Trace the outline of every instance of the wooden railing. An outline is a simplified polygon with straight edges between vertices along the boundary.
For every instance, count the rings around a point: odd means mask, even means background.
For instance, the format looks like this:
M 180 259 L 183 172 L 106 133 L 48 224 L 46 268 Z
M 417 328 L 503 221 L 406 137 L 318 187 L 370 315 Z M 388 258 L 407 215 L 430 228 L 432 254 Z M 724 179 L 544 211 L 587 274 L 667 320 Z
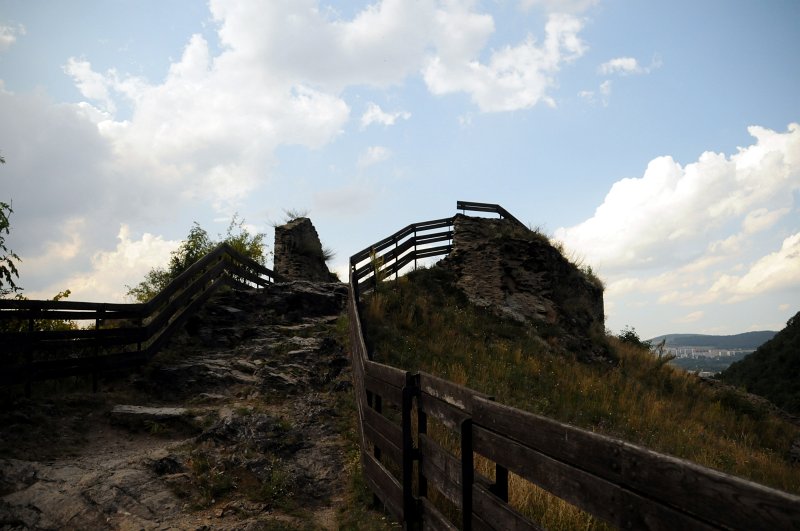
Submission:
M 0 353 L 0 387 L 25 383 L 28 393 L 32 382 L 71 376 L 92 374 L 95 389 L 98 375 L 104 372 L 122 369 L 146 362 L 159 350 L 174 331 L 184 324 L 190 315 L 222 285 L 262 287 L 276 280 L 274 272 L 243 255 L 226 243 L 222 243 L 187 269 L 147 303 L 135 304 L 94 303 L 65 301 L 15 300 L 0 299 Z M 47 324 L 59 321 L 95 322 L 93 329 L 53 330 L 54 326 Z
M 411 224 L 355 254 L 350 257 L 351 276 L 355 277 L 355 290 L 358 295 L 375 286 L 377 282 L 392 276 L 396 278 L 404 267 L 421 259 L 449 254 L 452 249 L 453 225 L 454 217 L 439 219 Z M 498 204 L 457 201 L 457 209 L 464 211 L 488 212 L 495 213 L 520 225 L 525 226 Z
M 349 315 L 354 385 L 360 430 L 361 462 L 366 481 L 373 493 L 406 528 L 440 529 L 541 529 L 540 525 L 528 519 L 509 504 L 509 472 L 519 476 L 587 512 L 622 529 L 771 529 L 800 529 L 800 497 L 738 478 L 680 459 L 494 402 L 491 397 L 423 372 L 413 373 L 373 361 L 366 347 L 359 312 L 359 280 L 369 273 L 356 265 L 371 253 L 389 249 L 383 257 L 404 246 L 395 239 L 412 233 L 426 224 L 413 224 L 351 258 Z M 490 480 L 476 471 L 476 455 L 492 464 L 494 479 Z M 391 258 L 394 264 L 412 260 L 397 252 Z M 450 434 L 444 440 L 457 441 L 456 446 L 440 444 L 442 430 Z M 440 434 L 437 438 L 428 435 L 431 420 Z M 447 509 L 431 500 L 446 499 Z M 447 226 L 440 220 L 431 222 L 439 228 Z M 382 265 L 395 273 L 399 267 Z

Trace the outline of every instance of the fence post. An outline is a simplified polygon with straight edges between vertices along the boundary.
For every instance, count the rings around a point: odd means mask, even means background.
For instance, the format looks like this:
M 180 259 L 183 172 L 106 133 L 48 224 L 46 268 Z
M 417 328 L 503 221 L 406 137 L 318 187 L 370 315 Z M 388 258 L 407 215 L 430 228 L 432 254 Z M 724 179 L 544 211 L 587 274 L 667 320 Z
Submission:
M 30 398 L 32 394 L 33 366 L 33 356 L 34 344 L 33 337 L 35 325 L 35 321 L 34 316 L 37 312 L 38 308 L 32 308 L 28 321 L 28 338 L 25 355 L 26 371 L 25 394 L 27 398 Z
M 416 227 L 415 225 L 414 232 L 414 269 L 416 272 L 417 268 L 417 232 Z
M 465 531 L 471 531 L 472 527 L 472 491 L 474 480 L 473 445 L 472 422 L 472 418 L 466 418 L 461 423 L 460 427 L 461 449 L 462 495 L 462 529 Z
M 413 397 L 419 395 L 418 375 L 413 375 L 407 372 L 404 386 L 402 390 L 402 415 L 401 419 L 402 435 L 402 471 L 403 505 L 404 520 L 406 529 L 412 529 L 419 520 L 419 514 L 413 494 L 413 462 L 415 458 L 412 429 L 412 418 Z
M 418 397 L 417 417 L 418 427 L 418 437 L 420 437 L 427 434 L 427 415 L 420 406 Z M 419 497 L 427 497 L 427 480 L 422 471 L 421 462 L 418 466 L 418 493 Z M 419 380 L 419 374 L 415 375 Z
M 98 370 L 100 350 L 100 333 L 99 333 L 102 320 L 105 313 L 105 306 L 98 308 L 95 322 L 94 355 L 95 359 L 93 364 L 92 379 L 92 392 L 96 393 L 98 389 Z

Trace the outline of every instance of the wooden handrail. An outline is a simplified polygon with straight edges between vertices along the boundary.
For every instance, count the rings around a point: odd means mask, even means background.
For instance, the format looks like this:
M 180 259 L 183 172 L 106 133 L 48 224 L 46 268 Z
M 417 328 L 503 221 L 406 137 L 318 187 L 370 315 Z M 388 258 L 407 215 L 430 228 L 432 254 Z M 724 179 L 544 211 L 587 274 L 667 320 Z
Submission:
M 476 391 L 424 373 L 412 373 L 373 361 L 365 343 L 359 309 L 359 287 L 368 287 L 372 276 L 400 270 L 397 264 L 425 255 L 415 249 L 421 224 L 412 224 L 351 257 L 349 297 L 348 303 L 353 375 L 361 448 L 361 460 L 366 482 L 376 496 L 406 528 L 456 529 L 455 524 L 426 496 L 430 485 L 457 509 L 463 529 L 542 529 L 508 504 L 510 471 L 589 513 L 622 529 L 800 529 L 800 497 L 631 444 L 498 403 Z M 460 447 L 458 457 L 426 435 L 429 417 L 450 430 Z M 491 481 L 474 470 L 473 454 L 482 455 L 495 463 L 495 481 Z M 519 223 L 499 205 L 458 202 L 459 209 L 493 212 Z M 384 401 L 400 412 L 400 420 L 382 415 Z M 405 253 L 393 251 L 399 240 L 411 241 Z M 452 223 L 452 217 L 431 222 L 437 230 Z M 376 264 L 358 265 L 374 255 Z M 447 254 L 447 245 L 430 254 Z M 416 416 L 417 427 L 411 426 L 410 418 Z M 383 257 L 391 264 L 381 264 Z
M 24 324 L 22 332 L 0 332 L 0 385 L 13 385 L 24 381 L 28 390 L 32 381 L 59 378 L 64 376 L 82 374 L 96 374 L 99 367 L 110 369 L 145 362 L 153 356 L 177 328 L 214 292 L 224 284 L 261 287 L 283 279 L 273 271 L 243 255 L 224 241 L 190 266 L 148 302 L 131 304 L 82 302 L 76 301 L 0 300 L 0 322 L 16 321 Z M 37 321 L 95 320 L 95 330 L 36 331 L 34 326 Z M 39 352 L 61 353 L 62 359 L 35 359 L 33 355 Z M 101 328 L 108 321 L 114 321 L 123 326 L 112 328 Z M 92 354 L 102 350 L 102 355 Z

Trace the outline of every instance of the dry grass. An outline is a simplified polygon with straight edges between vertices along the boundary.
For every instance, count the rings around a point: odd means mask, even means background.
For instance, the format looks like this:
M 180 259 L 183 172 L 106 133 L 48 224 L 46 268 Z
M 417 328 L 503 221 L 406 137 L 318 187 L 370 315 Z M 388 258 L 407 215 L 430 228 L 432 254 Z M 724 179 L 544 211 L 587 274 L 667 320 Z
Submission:
M 662 362 L 648 352 L 608 337 L 617 363 L 586 364 L 552 352 L 548 345 L 546 328 L 505 321 L 469 304 L 451 285 L 446 273 L 434 269 L 415 272 L 385 285 L 368 297 L 362 314 L 368 344 L 378 360 L 413 371 L 422 370 L 494 396 L 501 402 L 624 440 L 793 493 L 800 493 L 800 465 L 788 462 L 786 457 L 793 440 L 800 436 L 800 430 L 732 392 L 711 389 L 694 376 Z M 604 526 L 570 505 L 551 496 L 518 477 L 512 477 L 511 504 L 551 529 L 591 529 Z M 428 430 L 444 447 L 457 448 L 456 440 L 443 429 Z

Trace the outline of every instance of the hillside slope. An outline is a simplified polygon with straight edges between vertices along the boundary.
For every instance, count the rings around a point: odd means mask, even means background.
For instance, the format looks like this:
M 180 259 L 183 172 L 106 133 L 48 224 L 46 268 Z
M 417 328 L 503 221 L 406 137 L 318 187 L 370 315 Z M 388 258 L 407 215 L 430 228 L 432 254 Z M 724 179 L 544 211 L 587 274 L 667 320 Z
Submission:
M 735 363 L 722 373 L 721 378 L 726 383 L 745 387 L 749 392 L 763 396 L 787 412 L 800 415 L 800 311 L 787 322 L 787 326 L 745 359 Z

